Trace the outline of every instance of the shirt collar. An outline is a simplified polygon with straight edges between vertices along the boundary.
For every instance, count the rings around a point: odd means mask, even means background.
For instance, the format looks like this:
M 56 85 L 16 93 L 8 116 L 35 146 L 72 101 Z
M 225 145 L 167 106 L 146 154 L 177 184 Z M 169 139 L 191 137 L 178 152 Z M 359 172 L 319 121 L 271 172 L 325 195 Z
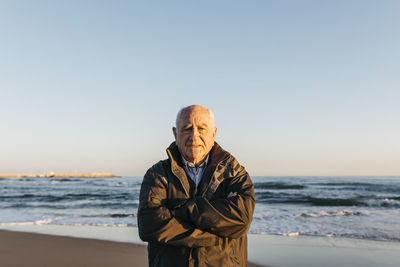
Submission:
M 191 162 L 187 161 L 183 156 L 182 154 L 181 156 L 184 166 L 192 168 L 195 168 L 195 165 Z M 202 164 L 197 167 L 198 168 L 203 168 L 207 165 L 209 158 L 209 154 L 208 154 L 205 160 Z

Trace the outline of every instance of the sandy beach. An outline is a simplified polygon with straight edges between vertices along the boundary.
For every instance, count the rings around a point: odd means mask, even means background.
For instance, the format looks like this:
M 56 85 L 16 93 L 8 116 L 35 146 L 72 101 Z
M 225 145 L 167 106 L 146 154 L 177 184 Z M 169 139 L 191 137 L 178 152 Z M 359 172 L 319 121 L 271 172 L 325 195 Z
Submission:
M 147 267 L 147 251 L 145 246 L 141 245 L 103 240 L 62 236 L 23 232 L 17 232 L 4 230 L 0 230 L 0 267 L 13 267 L 17 266 L 24 267 L 72 267 L 70 266 L 79 267 L 134 267 Z M 249 263 L 249 267 L 260 267 L 260 265 Z
M 69 226 L 49 225 L 2 225 L 0 229 L 0 267 L 22 266 L 39 266 L 44 267 L 49 266 L 83 266 L 87 267 L 96 266 L 147 266 L 147 257 L 146 244 L 139 239 L 136 227 Z M 352 266 L 375 267 L 399 267 L 400 242 L 375 241 L 345 238 L 294 236 L 256 235 L 249 234 L 248 250 L 249 254 L 249 267 L 265 266 L 278 267 L 309 267 Z

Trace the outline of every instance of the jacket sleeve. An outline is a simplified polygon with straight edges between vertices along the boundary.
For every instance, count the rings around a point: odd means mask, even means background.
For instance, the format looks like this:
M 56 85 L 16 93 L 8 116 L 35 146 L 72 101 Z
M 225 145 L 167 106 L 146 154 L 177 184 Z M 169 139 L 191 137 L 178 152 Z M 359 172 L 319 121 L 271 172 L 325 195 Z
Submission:
M 220 237 L 206 231 L 198 229 L 194 225 L 183 221 L 179 221 L 177 218 L 173 217 L 170 211 L 165 205 L 167 198 L 167 183 L 166 176 L 159 170 L 163 166 L 160 164 L 152 167 L 145 175 L 141 186 L 139 203 L 138 220 L 139 236 L 143 241 L 152 242 L 157 242 L 175 246 L 198 247 L 213 246 L 219 244 Z
M 176 216 L 194 224 L 199 228 L 216 234 L 220 236 L 232 238 L 238 238 L 247 233 L 252 219 L 255 205 L 254 186 L 248 174 L 241 165 L 239 171 L 233 176 L 225 178 L 224 182 L 228 183 L 228 189 L 226 195 L 230 192 L 236 192 L 237 196 L 213 199 L 209 201 L 204 197 L 197 197 L 190 200 L 183 206 L 176 210 L 175 214 Z

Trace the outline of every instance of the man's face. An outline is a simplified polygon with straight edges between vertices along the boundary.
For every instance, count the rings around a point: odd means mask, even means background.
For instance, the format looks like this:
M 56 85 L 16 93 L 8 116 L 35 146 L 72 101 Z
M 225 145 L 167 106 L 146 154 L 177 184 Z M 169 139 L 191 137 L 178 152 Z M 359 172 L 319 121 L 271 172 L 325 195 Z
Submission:
M 214 144 L 217 128 L 215 127 L 207 109 L 200 107 L 195 107 L 182 113 L 178 123 L 177 128 L 173 128 L 175 139 L 180 152 L 186 160 L 195 164 L 196 165 L 200 164 L 204 160 Z

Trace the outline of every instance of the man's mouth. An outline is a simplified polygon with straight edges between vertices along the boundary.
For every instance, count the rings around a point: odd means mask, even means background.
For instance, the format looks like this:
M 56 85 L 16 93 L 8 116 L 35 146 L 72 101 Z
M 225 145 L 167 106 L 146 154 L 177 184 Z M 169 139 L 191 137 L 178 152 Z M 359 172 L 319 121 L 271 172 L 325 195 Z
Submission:
M 195 147 L 193 148 L 200 147 L 202 146 L 200 144 L 190 144 L 187 146 L 191 147 Z

